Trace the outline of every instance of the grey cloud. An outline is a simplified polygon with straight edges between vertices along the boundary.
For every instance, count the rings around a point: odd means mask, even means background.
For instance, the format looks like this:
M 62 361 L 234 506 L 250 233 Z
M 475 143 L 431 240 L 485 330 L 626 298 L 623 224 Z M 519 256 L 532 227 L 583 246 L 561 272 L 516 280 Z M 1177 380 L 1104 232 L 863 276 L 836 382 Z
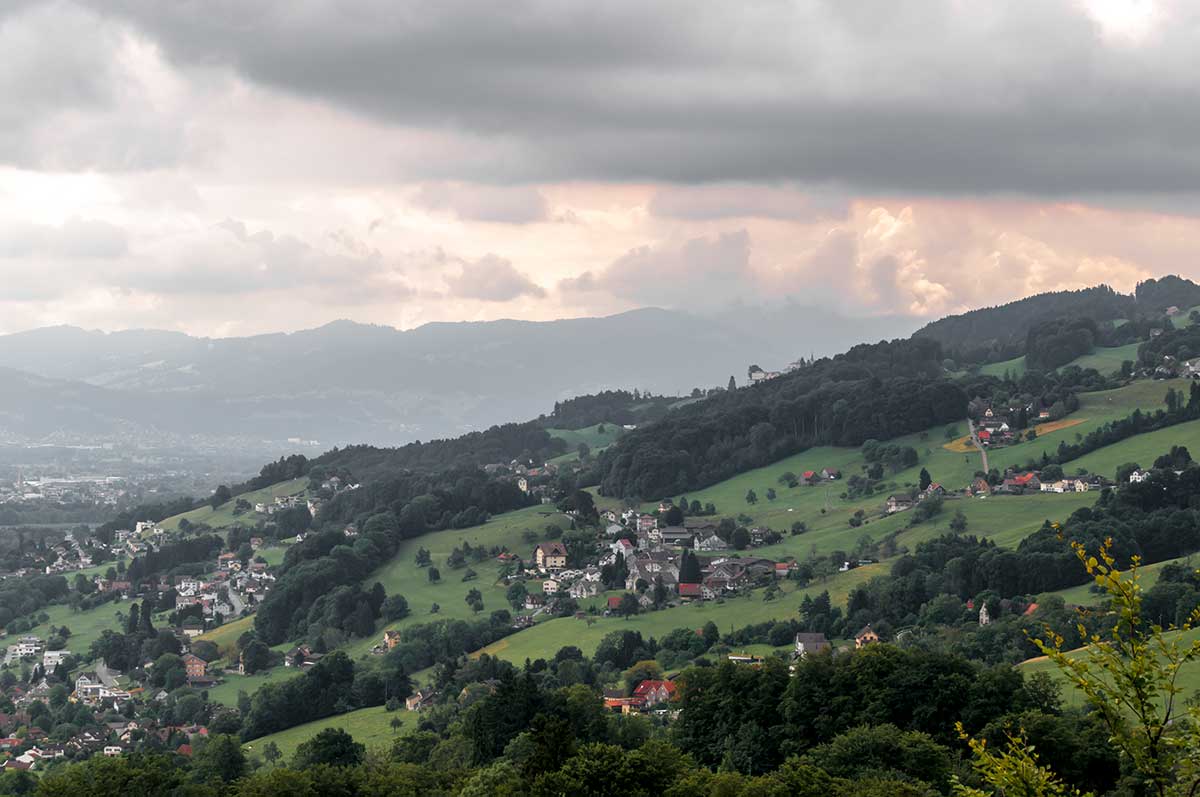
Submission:
M 747 230 L 738 230 L 710 238 L 695 238 L 676 246 L 639 247 L 618 258 L 601 273 L 585 272 L 579 276 L 560 281 L 559 290 L 568 295 L 601 291 L 636 303 L 674 307 L 719 304 L 742 298 L 754 298 L 757 292 L 750 270 L 751 241 Z
M 1135 194 L 1195 190 L 1200 184 L 1200 81 L 1192 67 L 1200 42 L 1200 10 L 1183 3 L 1160 6 L 1167 19 L 1143 41 L 1110 40 L 1076 0 L 985 6 L 942 0 L 919 3 L 846 3 L 836 0 L 761 3 L 623 2 L 592 4 L 525 2 L 486 4 L 457 0 L 414 8 L 381 0 L 359 3 L 352 14 L 333 1 L 307 3 L 302 14 L 284 0 L 246 4 L 237 0 L 193 4 L 135 0 L 90 0 L 95 8 L 130 19 L 183 64 L 227 64 L 252 81 L 391 123 L 480 143 L 497 155 L 468 160 L 415 154 L 404 168 L 437 178 L 525 182 L 554 179 L 652 179 L 681 182 L 794 179 L 872 190 L 1063 195 L 1118 191 Z
M 5 3 L 0 12 L 0 108 L 0 162 L 33 169 L 126 171 L 154 168 L 178 163 L 188 149 L 182 121 L 157 112 L 136 68 L 127 58 L 124 26 L 68 2 Z
M 433 211 L 449 211 L 464 220 L 520 224 L 547 220 L 548 208 L 545 197 L 533 186 L 516 186 L 510 187 L 440 182 L 425 183 L 412 197 L 416 205 Z
M 650 213 L 661 217 L 697 221 L 747 217 L 767 218 L 794 221 L 809 221 L 821 218 L 844 218 L 848 210 L 848 199 L 843 195 L 820 189 L 806 191 L 800 188 L 739 184 L 673 185 L 658 189 L 649 205 Z
M 449 276 L 445 279 L 451 295 L 463 298 L 497 302 L 504 302 L 523 296 L 541 298 L 546 295 L 545 290 L 526 275 L 518 271 L 510 261 L 489 253 L 478 260 L 461 262 L 461 273 L 457 276 Z

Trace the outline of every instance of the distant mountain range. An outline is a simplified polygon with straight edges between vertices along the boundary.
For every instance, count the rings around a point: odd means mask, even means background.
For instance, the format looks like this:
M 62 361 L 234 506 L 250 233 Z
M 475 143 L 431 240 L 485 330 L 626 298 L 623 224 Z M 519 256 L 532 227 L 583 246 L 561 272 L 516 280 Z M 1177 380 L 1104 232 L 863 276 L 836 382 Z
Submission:
M 410 331 L 343 321 L 296 333 L 213 339 L 151 329 L 107 333 L 64 326 L 0 335 L 0 439 L 11 442 L 139 440 L 187 445 L 223 440 L 282 441 L 292 437 L 319 441 L 320 447 L 355 442 L 391 444 L 451 435 L 548 412 L 556 400 L 609 388 L 635 388 L 669 394 L 725 383 L 732 373 L 742 383 L 750 362 L 776 367 L 802 356 L 832 354 L 858 342 L 908 335 L 917 323 L 903 316 L 852 320 L 820 309 L 783 305 L 772 308 L 745 308 L 710 317 L 653 308 L 606 317 L 537 322 L 515 321 L 428 324 Z

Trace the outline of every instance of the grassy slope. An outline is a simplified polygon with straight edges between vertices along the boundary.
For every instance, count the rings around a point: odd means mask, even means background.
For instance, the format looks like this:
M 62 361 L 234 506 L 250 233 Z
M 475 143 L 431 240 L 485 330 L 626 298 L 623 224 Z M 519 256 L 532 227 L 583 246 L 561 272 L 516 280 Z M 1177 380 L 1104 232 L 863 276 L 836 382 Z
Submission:
M 605 423 L 582 428 L 577 430 L 559 429 L 548 429 L 547 432 L 553 437 L 563 439 L 567 444 L 568 450 L 573 450 L 582 442 L 587 444 L 593 451 L 608 446 L 619 438 L 623 430 L 619 424 Z M 599 428 L 602 424 L 605 429 L 604 433 L 599 432 Z
M 222 529 L 240 523 L 246 526 L 253 526 L 261 516 L 252 511 L 239 516 L 234 516 L 233 512 L 237 499 L 219 506 L 216 510 L 206 506 L 166 519 L 160 525 L 167 530 L 177 529 L 180 520 L 186 518 L 193 523 L 204 523 L 215 529 Z M 246 500 L 251 504 L 262 501 L 272 501 L 277 497 L 292 495 L 301 495 L 306 490 L 308 478 L 301 478 L 276 484 L 261 490 L 248 492 L 236 498 Z
M 1120 369 L 1121 363 L 1127 360 L 1136 362 L 1139 343 L 1135 342 L 1121 347 L 1097 347 L 1089 354 L 1078 358 L 1070 363 L 1084 369 L 1091 368 L 1103 374 L 1109 374 Z
M 390 713 L 380 706 L 362 709 L 298 726 L 251 741 L 244 746 L 248 753 L 261 753 L 262 748 L 269 742 L 275 743 L 283 755 L 283 762 L 290 760 L 299 745 L 326 728 L 340 728 L 348 732 L 358 742 L 370 748 L 389 747 L 396 736 L 412 730 L 417 723 L 417 714 L 403 709 Z M 390 726 L 393 719 L 400 719 L 402 724 L 396 731 Z
M 1173 559 L 1166 560 L 1141 567 L 1139 573 L 1139 583 L 1144 590 L 1148 590 L 1156 584 L 1163 568 L 1169 564 L 1178 563 L 1189 563 L 1194 567 L 1200 564 L 1195 555 L 1190 555 Z M 1062 597 L 1068 604 L 1079 605 L 1097 605 L 1103 597 L 1091 591 L 1091 582 L 1079 586 L 1055 591 L 1042 595 L 1056 595 Z
M 1019 665 L 1026 676 L 1039 672 L 1046 672 L 1056 681 L 1062 685 L 1062 694 L 1064 705 L 1073 706 L 1082 706 L 1086 702 L 1083 693 L 1071 686 L 1066 678 L 1054 664 L 1043 657 L 1037 657 Z M 1194 695 L 1200 688 L 1200 660 L 1193 660 L 1182 667 L 1177 683 L 1183 690 L 1182 696 L 1186 698 Z M 1194 641 L 1200 637 L 1200 629 L 1192 629 L 1185 632 L 1177 632 L 1185 641 Z M 1075 657 L 1081 655 L 1082 649 L 1069 654 Z
M 1075 359 L 1067 364 L 1085 368 L 1093 368 L 1102 374 L 1109 374 L 1118 369 L 1124 360 L 1136 361 L 1139 342 L 1119 347 L 1097 347 L 1090 353 Z M 985 365 L 980 368 L 980 374 L 1001 377 L 1007 372 L 1016 379 L 1026 372 L 1026 361 L 1024 355 L 1005 361 Z M 1183 324 L 1187 323 L 1184 315 Z M 1178 317 L 1175 323 L 1179 324 Z
M 1156 458 L 1168 452 L 1173 445 L 1183 445 L 1193 452 L 1200 452 L 1200 421 L 1191 421 L 1146 434 L 1140 435 L 1117 444 L 1099 449 L 1072 462 L 1070 468 L 1085 468 L 1090 472 L 1102 474 L 1112 478 L 1120 465 L 1133 461 L 1145 467 L 1150 467 Z
M 814 583 L 804 590 L 797 590 L 793 582 L 783 582 L 784 595 L 772 601 L 763 601 L 761 591 L 719 602 L 695 603 L 661 611 L 642 614 L 627 619 L 598 617 L 589 625 L 586 621 L 573 618 L 561 618 L 548 621 L 500 640 L 482 651 L 518 663 L 523 663 L 525 658 L 551 657 L 559 648 L 568 645 L 578 646 L 587 656 L 591 654 L 605 635 L 612 631 L 630 629 L 640 631 L 644 637 L 659 637 L 676 628 L 683 627 L 699 628 L 711 619 L 723 631 L 771 619 L 796 615 L 803 594 L 817 594 L 828 589 L 835 604 L 843 604 L 851 589 L 873 576 L 885 573 L 888 565 L 879 563 L 832 576 L 824 583 Z

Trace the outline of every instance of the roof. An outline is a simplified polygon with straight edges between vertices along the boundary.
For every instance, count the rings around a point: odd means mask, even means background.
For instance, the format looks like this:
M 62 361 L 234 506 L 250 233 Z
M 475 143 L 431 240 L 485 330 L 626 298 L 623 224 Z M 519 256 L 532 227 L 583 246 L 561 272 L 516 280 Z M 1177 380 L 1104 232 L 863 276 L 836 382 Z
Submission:
M 1030 604 L 1023 613 L 1023 616 L 1029 616 L 1033 614 L 1039 607 L 1038 603 L 1035 602 Z
M 873 630 L 869 624 L 866 624 L 855 636 L 856 639 L 863 637 L 867 635 L 878 635 Z
M 540 548 L 546 556 L 554 555 L 559 556 L 567 556 L 567 551 L 564 544 L 555 540 L 554 542 L 541 543 L 535 546 L 535 552 Z
M 633 693 L 633 697 L 643 697 L 652 691 L 663 687 L 670 694 L 676 693 L 676 686 L 672 681 L 666 680 L 643 680 L 635 689 Z
M 1017 484 L 1026 484 L 1037 477 L 1035 473 L 1030 472 L 1030 473 L 1021 474 L 1013 477 L 1012 481 Z
M 813 470 L 803 471 L 802 477 L 806 479 L 812 478 L 815 474 Z
M 678 589 L 679 595 L 683 597 L 696 597 L 702 595 L 702 585 L 698 583 L 678 583 Z
M 827 646 L 831 644 L 823 633 L 814 633 L 800 632 L 795 635 L 795 642 L 799 644 L 821 646 Z
M 617 596 L 609 596 L 607 599 L 607 604 L 609 608 L 618 608 L 624 595 L 619 595 Z

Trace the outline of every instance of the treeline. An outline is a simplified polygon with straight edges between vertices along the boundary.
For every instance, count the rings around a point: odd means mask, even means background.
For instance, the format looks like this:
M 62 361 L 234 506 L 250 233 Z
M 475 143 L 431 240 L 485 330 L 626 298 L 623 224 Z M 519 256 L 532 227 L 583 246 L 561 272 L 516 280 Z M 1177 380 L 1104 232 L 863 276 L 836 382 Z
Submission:
M 224 547 L 224 542 L 219 536 L 209 534 L 189 538 L 165 544 L 156 550 L 150 550 L 132 560 L 127 568 L 126 577 L 132 584 L 138 584 L 146 580 L 171 571 L 178 567 L 195 563 L 209 563 L 215 561 L 215 557 Z
M 336 651 L 322 658 L 298 677 L 265 684 L 254 694 L 244 721 L 242 738 L 248 740 L 333 715 L 365 707 L 383 705 L 389 698 L 400 702 L 411 693 L 411 685 L 404 670 L 396 667 L 389 656 L 377 661 L 356 664 L 343 651 Z
M 434 475 L 409 473 L 368 483 L 358 489 L 339 494 L 320 512 L 324 530 L 289 548 L 273 587 L 267 594 L 254 617 L 257 633 L 268 645 L 321 634 L 314 622 L 330 616 L 326 611 L 310 611 L 323 595 L 356 584 L 393 556 L 401 542 L 431 531 L 474 526 L 486 521 L 489 516 L 529 505 L 534 501 L 509 482 L 488 478 L 481 470 L 466 469 Z M 330 627 L 357 633 L 369 624 L 357 596 L 336 593 L 355 605 L 353 621 L 347 626 L 348 613 L 335 613 L 338 618 Z M 353 524 L 359 533 L 348 539 L 342 529 Z M 377 601 L 371 599 L 373 614 L 378 617 Z
M 463 467 L 478 467 L 492 463 L 508 463 L 514 459 L 539 463 L 566 452 L 566 443 L 560 439 L 551 437 L 538 421 L 493 426 L 486 431 L 474 432 L 455 438 L 411 443 L 397 448 L 381 448 L 365 445 L 336 448 L 311 461 L 312 466 L 350 473 L 360 482 L 370 481 L 406 470 L 430 472 Z
M 232 492 L 234 496 L 248 492 L 261 489 L 283 482 L 299 478 L 308 474 L 311 464 L 307 457 L 301 454 L 294 454 L 264 465 L 258 475 L 232 488 Z
M 669 411 L 669 405 L 678 399 L 669 397 L 655 396 L 635 390 L 607 390 L 597 393 L 555 402 L 552 413 L 539 420 L 549 428 L 579 429 L 603 423 L 628 424 L 638 424 L 659 419 Z
M 67 579 L 61 575 L 37 576 L 16 579 L 7 579 L 0 583 L 0 627 L 4 627 L 9 633 L 19 633 L 38 623 L 28 621 L 24 618 L 32 618 L 52 602 L 59 600 L 67 596 L 70 591 Z
M 1044 293 L 995 307 L 980 309 L 934 321 L 918 331 L 915 336 L 939 341 L 948 355 L 962 363 L 983 363 L 1007 360 L 1023 354 L 1030 330 L 1039 324 L 1062 318 L 1088 318 L 1098 323 L 1137 316 L 1137 303 L 1133 297 L 1117 293 L 1106 284 L 1081 290 Z
M 853 347 L 848 353 L 819 361 L 807 368 L 746 389 L 724 392 L 675 410 L 658 423 L 632 431 L 601 454 L 593 477 L 604 495 L 651 499 L 698 489 L 817 445 L 858 446 L 868 439 L 884 440 L 965 418 L 967 397 L 962 388 L 941 378 L 941 347 L 932 340 L 918 338 Z

